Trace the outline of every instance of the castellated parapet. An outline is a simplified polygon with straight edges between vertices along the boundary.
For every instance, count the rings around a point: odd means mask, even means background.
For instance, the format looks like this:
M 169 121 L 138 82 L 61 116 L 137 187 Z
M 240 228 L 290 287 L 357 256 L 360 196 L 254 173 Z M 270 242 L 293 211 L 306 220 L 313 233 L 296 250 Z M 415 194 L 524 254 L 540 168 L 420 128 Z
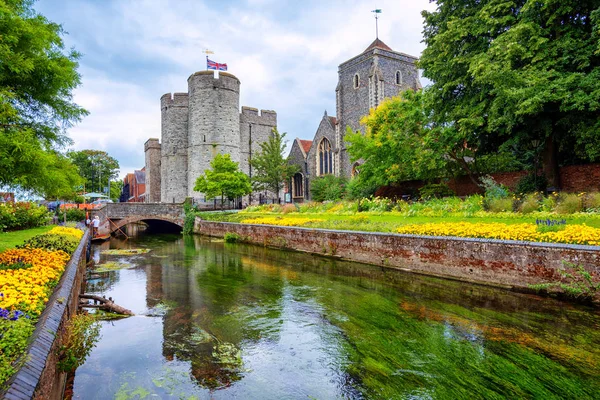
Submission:
M 216 154 L 229 154 L 232 160 L 240 164 L 240 170 L 251 176 L 249 161 L 260 149 L 260 144 L 268 140 L 277 123 L 277 115 L 274 111 L 243 107 L 239 113 L 240 80 L 232 74 L 221 72 L 215 77 L 214 71 L 202 71 L 192 74 L 188 79 L 188 93 L 165 94 L 161 98 L 161 129 L 162 141 L 160 163 L 147 155 L 146 160 L 146 169 L 160 169 L 160 202 L 183 202 L 187 196 L 202 201 L 203 194 L 194 191 L 195 181 L 209 166 Z

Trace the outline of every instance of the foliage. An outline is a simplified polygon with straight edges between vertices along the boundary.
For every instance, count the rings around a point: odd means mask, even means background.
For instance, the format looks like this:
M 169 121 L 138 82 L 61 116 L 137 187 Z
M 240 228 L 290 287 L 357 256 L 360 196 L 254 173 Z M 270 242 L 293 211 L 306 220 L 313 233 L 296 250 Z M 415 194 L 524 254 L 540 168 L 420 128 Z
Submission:
M 114 158 L 110 156 L 107 152 L 98 150 L 82 150 L 80 151 L 70 151 L 66 154 L 71 160 L 73 164 L 77 166 L 80 175 L 84 180 L 84 187 L 81 188 L 88 192 L 96 192 L 105 193 L 104 189 L 108 186 L 109 181 L 116 178 L 119 171 L 119 162 Z M 113 199 L 113 189 L 111 184 L 109 196 Z M 120 191 L 116 198 L 120 196 Z
M 427 200 L 433 198 L 439 198 L 456 196 L 456 193 L 452 190 L 445 184 L 442 183 L 436 184 L 431 183 L 426 185 L 419 189 L 419 198 Z
M 48 222 L 50 215 L 46 207 L 40 206 L 34 203 L 28 202 L 17 202 L 15 203 L 10 202 L 6 203 L 0 203 L 0 231 L 9 230 L 26 229 L 41 226 Z
M 0 336 L 3 340 L 0 340 L 0 387 L 3 387 L 7 380 L 16 372 L 17 367 L 16 363 L 25 352 L 28 344 L 28 339 L 34 331 L 34 321 L 27 318 L 19 318 L 13 321 L 11 318 L 0 318 Z
M 469 169 L 464 162 L 464 156 L 470 154 L 462 144 L 463 140 L 456 137 L 456 131 L 450 126 L 438 126 L 431 124 L 422 92 L 414 92 L 409 90 L 401 93 L 399 97 L 386 100 L 362 119 L 361 123 L 366 125 L 366 134 L 348 131 L 345 139 L 348 144 L 348 153 L 353 161 L 364 159 L 360 169 L 360 179 L 372 186 L 381 186 L 407 180 L 435 178 L 448 175 L 448 171 L 452 171 L 454 161 Z
M 510 198 L 492 198 L 490 199 L 486 199 L 485 203 L 488 210 L 493 213 L 512 211 L 513 207 L 513 200 Z
M 577 212 L 583 211 L 583 194 L 561 193 L 558 197 L 556 206 L 555 207 L 555 211 L 560 214 L 571 214 Z
M 80 76 L 77 71 L 79 54 L 73 50 L 65 52 L 62 37 L 63 31 L 60 25 L 53 23 L 34 11 L 30 0 L 16 0 L 0 3 L 0 35 L 2 42 L 0 49 L 0 140 L 0 185 L 13 185 L 45 196 L 61 196 L 72 192 L 74 184 L 78 183 L 76 171 L 69 161 L 55 150 L 71 142 L 63 132 L 82 118 L 87 112 L 72 101 L 72 92 L 80 83 Z
M 540 199 L 541 195 L 537 193 L 528 193 L 524 198 L 519 207 L 519 211 L 524 214 L 528 214 L 530 213 L 539 211 L 540 207 Z
M 265 217 L 261 218 L 253 218 L 243 219 L 240 223 L 247 224 L 263 224 L 267 225 L 288 226 L 302 226 L 310 224 L 314 222 L 322 221 L 321 219 L 315 218 L 296 218 L 274 217 Z
M 393 204 L 392 200 L 387 198 L 377 197 L 372 197 L 367 199 L 363 199 L 360 203 L 360 212 L 369 211 L 378 212 L 382 212 L 391 211 Z
M 565 229 L 566 225 L 566 220 L 551 220 L 549 219 L 543 220 L 538 219 L 536 222 L 538 232 L 557 232 Z
M 520 194 L 524 194 L 536 192 L 545 192 L 548 185 L 548 181 L 546 177 L 542 175 L 538 175 L 534 173 L 528 174 L 520 178 L 516 185 L 515 189 L 515 193 Z
M 226 232 L 224 235 L 224 241 L 227 243 L 235 243 L 240 242 L 242 238 L 241 237 L 239 234 L 230 232 Z
M 600 212 L 600 193 L 598 192 L 593 192 L 587 194 L 584 199 L 586 210 L 591 211 Z
M 80 221 L 84 221 L 86 216 L 86 212 L 84 209 L 72 208 L 65 209 L 61 208 L 58 212 L 57 216 L 59 221 L 63 221 L 66 213 L 66 220 L 69 221 L 74 221 L 78 222 Z
M 561 277 L 561 282 L 552 282 L 540 284 L 529 285 L 530 288 L 540 291 L 550 291 L 555 289 L 559 289 L 570 298 L 587 301 L 593 300 L 600 291 L 600 280 L 594 277 L 587 271 L 583 265 L 569 262 L 563 261 L 564 268 L 558 270 Z
M 115 180 L 111 180 L 110 183 L 110 199 L 114 202 L 118 202 L 122 192 L 123 186 L 123 181 L 119 179 Z
M 480 178 L 480 180 L 482 185 L 485 191 L 485 199 L 498 199 L 507 198 L 510 194 L 510 192 L 506 186 L 499 184 L 490 176 L 484 176 Z
M 290 165 L 284 155 L 286 148 L 286 144 L 284 140 L 286 133 L 280 134 L 276 128 L 273 128 L 272 133 L 269 137 L 269 140 L 260 144 L 261 150 L 253 156 L 250 162 L 253 169 L 252 183 L 255 190 L 269 190 L 277 196 L 279 196 L 280 190 L 283 186 L 300 168 L 296 165 Z
M 57 365 L 59 370 L 65 372 L 72 372 L 79 366 L 83 364 L 100 337 L 100 325 L 96 320 L 93 315 L 83 314 L 76 314 L 67 322 L 61 345 L 57 351 L 59 359 Z
M 347 180 L 343 177 L 337 177 L 333 175 L 326 175 L 317 177 L 310 182 L 310 190 L 312 199 L 316 201 L 333 201 L 342 199 L 345 194 L 345 187 Z
M 375 183 L 369 181 L 365 179 L 362 179 L 360 175 L 359 175 L 349 180 L 346 185 L 346 191 L 345 198 L 349 200 L 357 200 L 365 198 L 372 197 L 379 186 Z
M 425 19 L 424 38 L 426 46 L 419 63 L 424 75 L 434 83 L 426 90 L 432 109 L 433 120 L 437 123 L 452 125 L 481 154 L 492 154 L 505 145 L 524 147 L 533 140 L 539 140 L 544 146 L 546 172 L 555 171 L 558 165 L 556 154 L 557 148 L 565 159 L 573 154 L 582 159 L 593 160 L 600 158 L 600 127 L 598 93 L 600 86 L 600 63 L 598 48 L 600 14 L 597 2 L 576 0 L 546 1 L 523 0 L 518 2 L 439 0 L 435 11 L 422 13 Z
M 48 234 L 39 235 L 27 240 L 24 244 L 17 246 L 17 248 L 38 248 L 53 251 L 61 250 L 69 254 L 73 253 L 77 248 L 80 240 L 72 236 L 46 233 Z
M 251 193 L 252 189 L 249 177 L 239 170 L 238 163 L 232 161 L 229 154 L 222 155 L 218 153 L 211 162 L 211 169 L 205 171 L 204 174 L 197 178 L 194 190 L 204 193 L 208 199 L 212 199 L 220 195 L 222 201 L 224 197 L 232 200 Z
M 7 249 L 13 248 L 22 243 L 26 240 L 34 236 L 48 232 L 53 226 L 47 225 L 41 227 L 33 228 L 22 230 L 6 232 L 0 233 L 0 252 L 1 252 Z

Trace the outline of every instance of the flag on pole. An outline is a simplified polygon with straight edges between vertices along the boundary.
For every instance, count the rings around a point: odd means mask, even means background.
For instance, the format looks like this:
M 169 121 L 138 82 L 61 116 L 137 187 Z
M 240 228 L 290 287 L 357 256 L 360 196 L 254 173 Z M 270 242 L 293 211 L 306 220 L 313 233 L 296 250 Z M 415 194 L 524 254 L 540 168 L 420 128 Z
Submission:
M 225 63 L 218 63 L 208 59 L 208 55 L 207 58 L 207 69 L 212 70 L 227 71 L 227 64 Z

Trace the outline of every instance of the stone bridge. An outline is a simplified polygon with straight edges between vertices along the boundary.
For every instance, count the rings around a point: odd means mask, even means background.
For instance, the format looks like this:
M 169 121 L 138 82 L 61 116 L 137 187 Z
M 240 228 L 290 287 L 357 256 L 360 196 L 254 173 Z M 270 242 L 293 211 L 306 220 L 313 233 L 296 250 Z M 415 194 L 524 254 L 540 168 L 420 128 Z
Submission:
M 183 228 L 185 215 L 183 204 L 165 203 L 107 203 L 103 207 L 92 210 L 91 215 L 92 220 L 97 214 L 101 222 L 99 230 L 99 235 L 105 235 L 117 231 L 127 224 L 145 221 L 149 226 L 166 227 L 176 227 Z

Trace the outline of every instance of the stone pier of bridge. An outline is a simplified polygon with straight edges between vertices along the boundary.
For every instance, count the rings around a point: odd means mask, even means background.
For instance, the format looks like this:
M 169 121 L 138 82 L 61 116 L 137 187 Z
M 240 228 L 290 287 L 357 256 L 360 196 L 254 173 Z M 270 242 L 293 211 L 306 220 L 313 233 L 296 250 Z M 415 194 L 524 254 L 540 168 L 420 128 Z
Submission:
M 158 221 L 167 222 L 183 228 L 185 216 L 184 208 L 183 204 L 171 203 L 108 203 L 100 208 L 94 209 L 90 214 L 91 220 L 97 215 L 100 220 L 99 235 L 107 235 L 119 230 L 124 226 L 131 223 L 142 222 L 150 223 Z

